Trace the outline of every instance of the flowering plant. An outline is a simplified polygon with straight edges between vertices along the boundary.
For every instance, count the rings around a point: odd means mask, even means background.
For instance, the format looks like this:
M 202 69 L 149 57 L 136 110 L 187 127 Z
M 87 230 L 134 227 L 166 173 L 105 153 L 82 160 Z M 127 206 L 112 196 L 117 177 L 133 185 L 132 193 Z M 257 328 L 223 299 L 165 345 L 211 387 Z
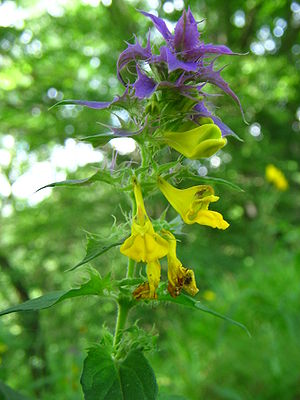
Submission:
M 221 76 L 221 70 L 215 70 L 215 60 L 222 55 L 235 55 L 227 46 L 206 44 L 201 41 L 196 22 L 190 9 L 184 11 L 172 34 L 163 20 L 151 14 L 141 11 L 144 16 L 150 19 L 167 44 L 154 51 L 149 34 L 145 48 L 137 39 L 120 54 L 117 64 L 117 76 L 124 86 L 124 93 L 108 102 L 81 100 L 61 101 L 58 105 L 71 104 L 80 105 L 99 110 L 106 109 L 118 116 L 119 126 L 106 126 L 110 132 L 81 138 L 97 147 L 105 145 L 113 138 L 132 137 L 138 145 L 140 152 L 140 162 L 137 166 L 127 162 L 118 165 L 116 159 L 112 169 L 102 169 L 85 179 L 52 183 L 44 187 L 65 186 L 82 186 L 97 182 L 106 182 L 127 196 L 132 205 L 131 213 L 123 224 L 113 226 L 109 237 L 103 238 L 98 235 L 88 235 L 87 252 L 85 258 L 72 269 L 83 265 L 115 247 L 120 246 L 120 253 L 129 260 L 125 279 L 115 280 L 109 275 L 103 277 L 95 270 L 91 268 L 89 279 L 78 288 L 50 293 L 4 311 L 2 315 L 12 312 L 43 309 L 69 298 L 90 295 L 113 300 L 117 303 L 118 310 L 114 334 L 107 330 L 100 343 L 90 348 L 84 363 L 81 381 L 85 399 L 141 399 L 153 400 L 157 398 L 158 389 L 154 373 L 144 355 L 151 346 L 152 338 L 135 324 L 129 328 L 126 320 L 131 309 L 142 304 L 155 304 L 171 302 L 215 315 L 246 330 L 243 325 L 208 308 L 193 298 L 198 292 L 195 274 L 193 270 L 184 266 L 176 255 L 177 241 L 184 224 L 197 224 L 225 230 L 230 226 L 220 213 L 209 208 L 220 199 L 207 179 L 199 175 L 186 160 L 196 160 L 209 157 L 225 146 L 229 135 L 237 136 L 212 112 L 209 99 L 212 95 L 204 91 L 207 84 L 212 84 L 228 94 L 242 109 L 238 98 Z M 161 193 L 178 213 L 179 217 L 169 222 L 164 214 L 156 219 L 149 212 L 144 200 L 157 192 Z M 166 258 L 168 282 L 161 282 L 161 262 Z M 192 180 L 198 182 L 196 186 L 186 187 L 185 180 Z M 137 273 L 145 268 L 146 276 Z M 210 183 L 218 180 L 210 179 Z M 178 188 L 179 184 L 186 188 Z

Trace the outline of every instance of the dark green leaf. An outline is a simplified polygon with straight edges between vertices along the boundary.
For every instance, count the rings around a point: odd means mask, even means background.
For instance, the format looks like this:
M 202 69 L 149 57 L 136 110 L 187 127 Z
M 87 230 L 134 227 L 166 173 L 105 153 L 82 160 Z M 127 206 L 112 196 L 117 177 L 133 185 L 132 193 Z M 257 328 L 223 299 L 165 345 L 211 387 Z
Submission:
M 103 291 L 110 286 L 110 277 L 108 276 L 103 279 L 100 276 L 97 271 L 90 271 L 90 279 L 78 288 L 66 290 L 52 292 L 34 299 L 27 301 L 16 306 L 11 307 L 1 312 L 0 311 L 0 316 L 15 312 L 26 311 L 36 311 L 48 308 L 64 300 L 75 297 L 89 295 L 96 295 L 100 296 L 103 295 Z
M 113 238 L 101 238 L 98 236 L 87 233 L 87 239 L 86 254 L 85 256 L 80 262 L 70 269 L 67 271 L 71 271 L 89 262 L 99 256 L 103 254 L 112 248 L 120 245 L 123 243 L 124 239 L 115 241 L 112 243 L 112 239 L 119 239 L 116 234 Z
M 29 400 L 29 398 L 15 391 L 8 386 L 2 382 L 0 380 L 0 399 L 3 400 Z
M 96 173 L 87 178 L 75 180 L 68 180 L 50 183 L 38 189 L 37 191 L 41 190 L 45 188 L 51 187 L 66 186 L 70 187 L 83 186 L 89 185 L 95 182 L 104 182 L 109 184 L 113 184 L 115 180 L 115 178 L 111 175 L 109 171 L 105 170 L 98 170 Z
M 141 351 L 137 350 L 131 351 L 125 360 L 115 360 L 104 346 L 99 345 L 90 349 L 87 357 L 84 362 L 83 373 L 82 372 L 81 382 L 85 398 L 85 400 L 155 400 L 157 397 L 157 385 L 154 373 L 151 367 Z
M 166 301 L 182 305 L 188 307 L 200 310 L 204 312 L 208 313 L 224 320 L 243 329 L 251 338 L 251 335 L 247 328 L 242 324 L 234 320 L 215 311 L 210 309 L 204 305 L 199 301 L 196 300 L 189 296 L 182 294 L 179 296 L 175 298 L 171 297 L 169 294 L 163 293 L 158 295 L 158 300 L 161 301 Z

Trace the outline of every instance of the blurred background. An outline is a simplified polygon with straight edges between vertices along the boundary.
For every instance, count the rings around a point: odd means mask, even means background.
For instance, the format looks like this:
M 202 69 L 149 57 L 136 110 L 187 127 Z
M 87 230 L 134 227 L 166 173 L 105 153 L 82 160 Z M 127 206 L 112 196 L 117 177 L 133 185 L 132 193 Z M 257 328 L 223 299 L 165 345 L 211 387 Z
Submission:
M 217 65 L 229 65 L 222 73 L 242 102 L 249 125 L 244 124 L 237 106 L 226 96 L 217 99 L 217 114 L 243 139 L 243 143 L 231 138 L 225 148 L 205 163 L 196 162 L 200 174 L 228 179 L 243 188 L 242 193 L 222 185 L 214 186 L 220 198 L 217 208 L 232 225 L 225 232 L 199 226 L 186 226 L 178 252 L 183 264 L 194 269 L 200 290 L 198 297 L 204 304 L 245 324 L 252 333 L 251 340 L 241 330 L 203 313 L 170 305 L 133 311 L 132 319 L 140 318 L 140 325 L 150 331 L 154 323 L 159 351 L 148 354 L 162 392 L 173 393 L 187 400 L 213 399 L 248 400 L 295 400 L 300 398 L 300 170 L 300 99 L 299 80 L 300 58 L 300 4 L 294 1 L 229 0 L 173 1 L 147 0 L 23 0 L 0 2 L 0 309 L 53 290 L 65 289 L 81 281 L 86 273 L 83 267 L 73 273 L 64 273 L 84 256 L 85 231 L 108 234 L 114 216 L 123 221 L 122 210 L 129 211 L 129 204 L 105 183 L 78 189 L 60 188 L 33 193 L 41 186 L 65 178 L 81 178 L 92 175 L 94 165 L 110 166 L 113 149 L 118 149 L 120 161 L 137 157 L 133 140 L 113 141 L 103 149 L 95 149 L 74 139 L 100 132 L 98 121 L 110 123 L 110 113 L 69 106 L 48 110 L 54 103 L 62 99 L 110 100 L 124 91 L 116 79 L 116 63 L 118 55 L 126 47 L 125 40 L 133 43 L 133 32 L 144 42 L 151 23 L 135 10 L 140 9 L 157 13 L 173 28 L 184 7 L 190 6 L 197 20 L 205 19 L 198 27 L 205 43 L 226 44 L 234 51 L 247 54 L 240 57 L 221 57 Z M 82 364 L 88 344 L 99 341 L 103 324 L 113 329 L 115 305 L 90 298 L 82 300 L 71 300 L 39 313 L 5 316 L 0 321 L 0 380 L 34 399 L 82 400 L 79 382 Z M 111 270 L 114 276 L 123 276 L 127 260 L 115 249 L 90 264 L 104 274 Z M 265 167 L 271 163 L 283 171 L 289 183 L 288 190 L 281 191 L 265 180 Z M 154 217 L 158 202 L 165 208 L 166 201 L 158 194 L 149 205 L 150 214 Z M 152 33 L 153 42 L 160 44 L 160 36 Z M 168 218 L 177 215 L 169 209 Z

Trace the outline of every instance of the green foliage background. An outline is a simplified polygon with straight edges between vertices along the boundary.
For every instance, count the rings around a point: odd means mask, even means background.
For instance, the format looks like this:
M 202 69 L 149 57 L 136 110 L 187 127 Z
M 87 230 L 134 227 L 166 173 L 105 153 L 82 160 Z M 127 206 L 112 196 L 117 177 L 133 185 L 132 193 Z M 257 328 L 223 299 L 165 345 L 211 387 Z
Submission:
M 246 325 L 252 334 L 251 340 L 239 329 L 209 315 L 171 305 L 135 310 L 131 318 L 149 331 L 155 326 L 159 351 L 147 354 L 157 376 L 161 393 L 173 393 L 189 400 L 212 399 L 220 400 L 269 399 L 291 400 L 299 398 L 300 362 L 299 352 L 300 340 L 300 215 L 299 126 L 300 106 L 299 76 L 300 60 L 299 12 L 293 12 L 298 3 L 288 1 L 232 0 L 225 2 L 220 0 L 194 1 L 186 1 L 198 19 L 207 19 L 202 37 L 207 42 L 226 44 L 236 52 L 249 53 L 243 57 L 221 58 L 218 65 L 229 64 L 222 74 L 240 97 L 249 126 L 245 125 L 236 106 L 227 96 L 217 98 L 218 114 L 245 142 L 239 142 L 232 138 L 219 156 L 222 162 L 217 169 L 207 165 L 209 175 L 230 180 L 244 189 L 243 194 L 221 185 L 215 186 L 220 199 L 218 208 L 232 225 L 225 232 L 203 227 L 187 226 L 179 251 L 180 259 L 195 271 L 200 292 L 197 297 L 210 307 Z M 57 1 L 59 11 L 46 11 L 41 1 L 24 0 L 13 2 L 27 14 L 23 25 L 0 28 L 0 139 L 9 134 L 15 137 L 15 146 L 10 149 L 11 163 L 0 163 L 0 172 L 11 184 L 28 169 L 33 161 L 49 161 L 53 147 L 69 138 L 85 136 L 102 131 L 96 121 L 109 122 L 109 113 L 83 109 L 67 113 L 59 109 L 47 110 L 57 100 L 47 97 L 48 88 L 55 88 L 67 99 L 109 100 L 123 90 L 116 80 L 116 62 L 118 55 L 125 47 L 124 40 L 132 41 L 135 32 L 144 39 L 150 24 L 136 9 L 150 10 L 150 2 L 134 0 L 113 0 L 110 6 L 93 7 L 86 1 Z M 71 273 L 64 273 L 84 257 L 84 230 L 108 236 L 113 217 L 123 220 L 122 210 L 130 210 L 126 200 L 103 182 L 92 186 L 77 188 L 57 188 L 43 201 L 33 206 L 13 195 L 0 195 L 0 304 L 2 309 L 49 291 L 69 289 L 86 275 L 85 266 Z M 42 312 L 7 316 L 0 320 L 0 380 L 31 398 L 41 399 L 74 400 L 82 399 L 79 381 L 87 346 L 98 341 L 105 324 L 112 330 L 116 312 L 114 304 L 90 298 L 70 300 Z M 115 277 L 124 277 L 126 261 L 116 248 L 90 263 L 104 275 L 111 270 Z M 264 180 L 265 166 L 272 162 L 285 173 L 290 185 L 288 192 L 279 192 Z M 263 33 L 269 28 L 277 49 L 256 56 L 250 49 L 254 43 L 263 45 Z M 157 217 L 167 204 L 161 196 L 154 196 L 149 207 L 150 215 Z M 77 179 L 91 175 L 93 170 L 90 164 L 67 175 Z M 283 35 L 277 38 L 272 33 L 279 17 L 288 23 Z M 159 15 L 173 21 L 178 19 L 180 11 L 165 14 L 162 1 L 157 9 Z M 239 28 L 234 23 L 234 15 L 239 9 L 245 12 L 245 26 Z M 260 123 L 262 133 L 256 138 L 249 133 L 252 123 Z M 108 144 L 103 164 L 109 165 L 113 152 Z M 99 57 L 101 65 L 93 68 L 92 57 Z M 137 155 L 118 156 L 125 160 Z M 168 218 L 177 216 L 169 209 Z M 214 292 L 210 301 L 206 291 Z

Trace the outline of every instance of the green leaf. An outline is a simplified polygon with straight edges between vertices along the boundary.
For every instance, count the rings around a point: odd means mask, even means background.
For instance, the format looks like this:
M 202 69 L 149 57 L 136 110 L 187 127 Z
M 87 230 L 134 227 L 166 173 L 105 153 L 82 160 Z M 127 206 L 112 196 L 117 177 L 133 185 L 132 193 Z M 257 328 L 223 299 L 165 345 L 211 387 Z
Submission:
M 95 147 L 103 146 L 103 145 L 107 144 L 110 140 L 114 138 L 120 137 L 122 136 L 115 135 L 111 133 L 110 134 L 104 133 L 100 134 L 97 134 L 84 137 L 80 138 L 80 140 L 86 142 L 90 143 Z
M 231 182 L 221 178 L 213 177 L 207 177 L 209 176 L 203 177 L 198 175 L 190 174 L 185 174 L 183 173 L 181 177 L 186 178 L 192 181 L 198 182 L 201 184 L 210 184 L 208 183 L 217 184 L 222 184 L 240 192 L 244 192 L 244 190 L 237 185 Z
M 66 290 L 52 292 L 34 299 L 27 301 L 16 306 L 11 307 L 5 310 L 0 312 L 0 316 L 15 312 L 28 311 L 36 311 L 48 308 L 58 303 L 67 299 L 80 296 L 91 295 L 95 295 L 99 296 L 103 295 L 104 290 L 110 286 L 110 277 L 108 276 L 102 279 L 98 272 L 94 270 L 90 270 L 90 279 L 84 283 L 78 288 Z
M 115 178 L 111 175 L 109 171 L 105 170 L 97 170 L 97 172 L 89 177 L 88 178 L 71 180 L 67 180 L 56 182 L 51 183 L 44 186 L 38 189 L 37 192 L 45 188 L 52 187 L 66 186 L 69 187 L 84 186 L 92 184 L 92 183 L 101 181 L 106 183 L 111 184 L 115 183 Z
M 187 399 L 181 396 L 175 395 L 162 394 L 164 393 L 160 394 L 159 395 L 158 400 L 185 400 Z
M 84 362 L 83 373 L 82 371 L 81 382 L 85 400 L 156 400 L 158 389 L 154 373 L 151 367 L 141 351 L 137 350 L 131 351 L 124 360 L 118 360 L 114 359 L 105 346 L 98 345 L 89 349 L 88 355 Z
M 202 304 L 201 302 L 196 300 L 191 297 L 184 294 L 179 295 L 175 298 L 171 297 L 170 295 L 165 293 L 162 293 L 158 295 L 158 301 L 166 301 L 182 305 L 188 307 L 200 310 L 206 313 L 208 313 L 224 320 L 234 325 L 239 327 L 245 331 L 248 335 L 250 337 L 252 336 L 251 335 L 246 326 L 245 326 L 239 322 L 238 322 L 211 309 Z
M 179 168 L 178 167 L 178 160 L 164 164 L 160 165 L 157 170 L 157 173 L 160 174 L 169 170 L 175 167 Z
M 103 254 L 112 248 L 121 245 L 125 239 L 120 240 L 120 236 L 124 234 L 121 230 L 120 233 L 108 238 L 102 238 L 98 236 L 87 233 L 87 237 L 86 254 L 84 258 L 78 263 L 67 271 L 71 271 L 89 262 L 99 256 Z M 118 240 L 113 242 L 112 240 Z
M 2 382 L 0 380 L 0 399 L 3 400 L 29 400 L 29 398 L 24 396 L 21 394 L 15 391 L 8 386 Z

